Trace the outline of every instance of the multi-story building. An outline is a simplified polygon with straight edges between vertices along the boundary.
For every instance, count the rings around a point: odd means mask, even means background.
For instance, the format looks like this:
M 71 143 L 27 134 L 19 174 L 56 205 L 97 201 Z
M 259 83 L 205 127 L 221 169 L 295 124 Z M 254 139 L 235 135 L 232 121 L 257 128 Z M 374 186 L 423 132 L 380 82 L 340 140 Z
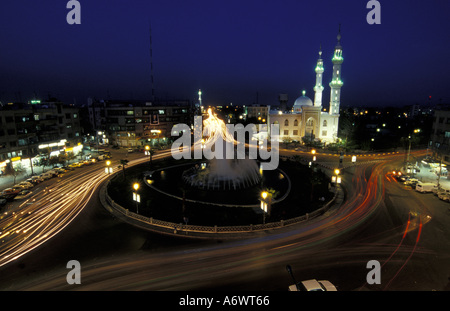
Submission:
M 69 152 L 77 153 L 83 148 L 80 147 L 82 130 L 80 126 L 80 117 L 78 108 L 55 101 L 41 102 L 36 100 L 26 104 L 9 104 L 0 108 L 0 169 L 4 172 L 6 166 L 10 163 L 14 166 L 20 163 L 23 169 L 31 167 L 33 161 L 43 155 L 57 155 L 62 152 L 64 153 Z
M 125 147 L 142 147 L 148 145 L 167 144 L 171 138 L 171 131 L 174 125 L 181 123 L 190 125 L 192 122 L 191 104 L 188 100 L 170 101 L 162 101 L 160 100 L 152 102 L 142 101 L 133 101 L 105 100 L 94 101 L 90 99 L 88 103 L 89 118 L 93 128 L 96 133 L 96 139 L 102 143 L 108 142 L 110 144 Z
M 261 105 L 253 104 L 255 105 L 250 105 L 245 107 L 246 115 L 247 119 L 257 119 L 259 122 L 263 119 L 267 120 L 268 118 L 270 106 Z
M 440 109 L 436 109 L 434 115 L 431 137 L 430 146 L 434 158 L 443 161 L 441 162 L 447 165 L 450 165 L 450 107 L 441 107 Z

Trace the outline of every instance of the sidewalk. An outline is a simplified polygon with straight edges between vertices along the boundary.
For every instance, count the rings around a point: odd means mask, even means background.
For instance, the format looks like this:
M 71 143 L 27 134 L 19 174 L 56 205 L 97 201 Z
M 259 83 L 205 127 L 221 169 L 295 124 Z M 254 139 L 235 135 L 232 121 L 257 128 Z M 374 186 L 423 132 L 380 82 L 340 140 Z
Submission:
M 10 175 L 4 175 L 0 176 L 0 192 L 7 188 L 9 188 L 33 176 L 39 175 L 52 169 L 52 166 L 44 166 L 46 167 L 38 166 L 33 166 L 33 168 L 28 167 L 17 175 L 14 183 L 14 176 Z M 80 161 L 80 157 L 78 156 L 74 160 L 67 162 L 67 165 Z M 82 157 L 91 152 L 83 149 L 81 158 Z
M 29 178 L 34 175 L 39 175 L 52 169 L 52 166 L 44 166 L 46 167 L 38 166 L 33 166 L 33 172 L 31 172 L 31 168 L 27 168 L 17 176 L 14 183 L 14 176 L 10 175 L 0 176 L 0 192 L 7 188 L 9 188 Z M 115 165 L 119 165 L 121 159 L 135 159 L 133 158 L 144 156 L 142 152 L 138 152 L 128 153 L 128 148 L 124 148 L 116 149 L 107 146 L 103 148 L 111 152 L 112 157 L 111 160 Z M 77 162 L 85 158 L 86 155 L 91 154 L 95 155 L 95 152 L 88 150 L 84 149 L 81 156 L 77 156 L 74 160 L 67 162 L 67 165 Z

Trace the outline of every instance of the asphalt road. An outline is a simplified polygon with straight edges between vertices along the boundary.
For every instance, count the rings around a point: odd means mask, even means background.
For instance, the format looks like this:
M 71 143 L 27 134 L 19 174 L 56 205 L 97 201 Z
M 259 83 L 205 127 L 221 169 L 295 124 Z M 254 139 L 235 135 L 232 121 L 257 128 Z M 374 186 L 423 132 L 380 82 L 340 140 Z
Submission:
M 450 272 L 447 264 L 450 252 L 448 234 L 450 219 L 449 204 L 439 200 L 431 194 L 422 194 L 406 189 L 391 179 L 387 173 L 403 161 L 403 155 L 381 157 L 347 168 L 343 172 L 343 180 L 346 190 L 346 203 L 328 213 L 305 224 L 290 227 L 281 232 L 268 233 L 254 239 L 226 242 L 215 242 L 184 241 L 140 231 L 116 220 L 102 208 L 95 193 L 79 215 L 61 232 L 43 245 L 0 269 L 0 289 L 19 290 L 201 290 L 235 291 L 250 290 L 285 291 L 292 282 L 285 269 L 286 264 L 291 265 L 297 280 L 314 278 L 330 280 L 340 291 L 385 290 L 447 290 Z M 65 281 L 68 270 L 65 265 L 70 260 L 80 260 L 82 272 L 81 285 L 70 285 Z M 378 260 L 381 265 L 381 284 L 368 284 L 365 279 L 370 270 L 365 266 L 369 260 Z M 332 163 L 335 158 L 321 160 Z

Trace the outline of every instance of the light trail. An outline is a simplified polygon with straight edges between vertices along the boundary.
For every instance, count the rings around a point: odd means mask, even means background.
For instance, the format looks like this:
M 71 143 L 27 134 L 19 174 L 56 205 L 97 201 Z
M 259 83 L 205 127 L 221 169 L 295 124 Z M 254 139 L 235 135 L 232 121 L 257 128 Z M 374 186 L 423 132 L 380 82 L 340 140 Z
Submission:
M 354 178 L 346 181 L 355 189 L 345 203 L 328 215 L 311 220 L 301 225 L 292 226 L 284 232 L 264 235 L 260 237 L 230 243 L 218 244 L 194 250 L 183 249 L 158 253 L 140 252 L 131 256 L 124 255 L 113 258 L 96 259 L 83 265 L 83 283 L 78 289 L 89 290 L 182 290 L 208 287 L 220 281 L 222 287 L 230 283 L 237 284 L 234 278 L 247 281 L 261 271 L 282 265 L 293 260 L 302 263 L 303 258 L 318 258 L 312 262 L 319 267 L 334 267 L 332 260 L 340 260 L 341 252 L 350 255 L 360 255 L 368 250 L 378 253 L 385 253 L 388 244 L 373 244 L 352 249 L 344 240 L 348 237 L 343 233 L 351 233 L 352 229 L 366 225 L 368 218 L 382 206 L 385 193 L 384 162 L 376 165 L 364 164 L 355 168 Z M 48 290 L 70 290 L 74 288 L 61 280 L 60 274 L 45 276 L 45 280 L 26 285 L 21 289 Z M 416 247 L 422 231 L 422 224 L 416 227 L 406 223 L 400 234 L 405 237 L 406 233 L 419 228 L 416 240 Z M 393 281 L 416 251 L 415 247 L 402 267 L 389 282 Z M 395 255 L 403 242 L 392 245 L 398 249 L 387 254 L 388 259 Z M 70 204 L 62 198 L 53 198 L 60 204 Z M 143 163 L 146 159 L 130 161 L 130 164 Z M 397 227 L 389 231 L 389 235 L 401 228 Z M 91 187 L 97 185 L 95 181 L 90 181 Z M 324 258 L 332 259 L 325 263 Z
M 60 180 L 29 198 L 26 203 L 32 202 L 32 204 L 19 204 L 20 211 L 3 214 L 0 220 L 0 267 L 5 265 L 21 257 L 31 251 L 35 249 L 55 236 L 68 226 L 86 206 L 98 187 L 108 178 L 113 175 L 104 174 L 104 166 L 95 166 L 83 171 L 78 171 L 71 175 Z M 129 161 L 128 166 L 138 165 L 147 162 L 147 157 L 143 157 Z M 170 154 L 170 150 L 156 154 L 154 157 L 156 159 L 164 157 Z M 115 168 L 115 172 L 120 171 Z

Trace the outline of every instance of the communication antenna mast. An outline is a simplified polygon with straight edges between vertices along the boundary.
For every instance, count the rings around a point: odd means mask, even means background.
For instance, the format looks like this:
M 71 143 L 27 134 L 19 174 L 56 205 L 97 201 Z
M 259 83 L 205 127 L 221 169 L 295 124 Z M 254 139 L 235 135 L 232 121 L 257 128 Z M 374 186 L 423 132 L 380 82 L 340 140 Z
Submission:
M 152 47 L 152 38 L 151 23 L 149 23 L 149 32 L 150 38 L 149 36 L 150 42 L 150 58 L 151 76 L 151 98 L 153 102 L 155 100 L 154 89 L 154 85 L 153 68 L 153 64 Z

